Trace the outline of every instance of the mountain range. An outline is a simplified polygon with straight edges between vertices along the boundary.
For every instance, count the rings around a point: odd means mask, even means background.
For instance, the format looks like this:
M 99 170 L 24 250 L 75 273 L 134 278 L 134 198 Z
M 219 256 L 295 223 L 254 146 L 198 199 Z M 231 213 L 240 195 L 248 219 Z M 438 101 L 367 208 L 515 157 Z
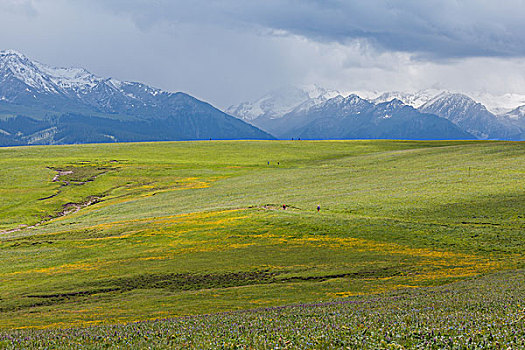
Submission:
M 287 105 L 283 102 L 292 100 L 273 93 L 253 102 L 247 102 L 228 108 L 228 112 L 280 138 L 289 138 L 293 137 L 309 139 L 380 138 L 433 139 L 470 139 L 525 140 L 525 104 L 507 112 L 497 115 L 489 111 L 485 106 L 464 94 L 435 90 L 424 90 L 417 93 L 389 92 L 382 93 L 372 98 L 364 99 L 355 94 L 351 94 L 345 97 L 341 94 L 327 98 L 328 94 L 313 96 L 304 91 L 302 99 L 297 99 Z M 241 105 L 243 111 L 250 111 L 249 117 L 238 110 Z M 302 96 L 298 91 L 293 91 L 294 96 Z M 275 105 L 279 106 L 277 111 L 271 109 Z
M 305 109 L 297 108 L 281 117 L 274 119 L 255 120 L 261 128 L 280 138 L 321 139 L 415 139 L 423 140 L 434 139 L 476 139 L 473 135 L 463 131 L 451 122 L 435 115 L 422 113 L 397 99 L 387 102 L 375 104 L 356 95 L 350 95 L 346 97 L 341 95 Z
M 133 141 L 192 140 L 205 139 L 274 139 L 271 135 L 237 118 L 230 116 L 207 103 L 181 92 L 173 93 L 150 87 L 141 83 L 121 81 L 115 79 L 98 77 L 82 68 L 56 68 L 36 62 L 13 50 L 0 51 L 0 145 L 50 144 Z
M 65 144 L 105 142 L 228 139 L 376 139 L 484 139 L 525 140 L 525 105 L 497 115 L 488 110 L 485 106 L 464 94 L 427 90 L 417 93 L 385 92 L 371 98 L 363 98 L 355 94 L 344 96 L 340 92 L 316 87 L 288 87 L 273 91 L 256 100 L 229 107 L 225 113 L 209 104 L 182 92 L 168 92 L 140 83 L 99 77 L 81 68 L 57 68 L 37 62 L 13 50 L 0 51 L 0 145 Z

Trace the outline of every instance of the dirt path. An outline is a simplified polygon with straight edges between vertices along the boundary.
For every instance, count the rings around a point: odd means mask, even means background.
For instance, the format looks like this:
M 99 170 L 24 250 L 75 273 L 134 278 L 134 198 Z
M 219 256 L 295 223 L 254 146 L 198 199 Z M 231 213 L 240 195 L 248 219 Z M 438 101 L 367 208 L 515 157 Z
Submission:
M 32 229 L 52 220 L 61 217 L 75 213 L 84 208 L 93 205 L 102 201 L 102 198 L 97 196 L 90 196 L 81 202 L 75 203 L 70 202 L 63 205 L 61 210 L 57 213 L 45 217 L 44 219 L 37 223 L 32 225 L 22 224 L 13 229 L 5 230 L 0 230 L 0 235 L 13 233 L 28 229 Z M 50 199 L 57 196 L 62 192 L 62 188 L 70 185 L 70 181 L 62 181 L 60 177 L 64 176 L 71 175 L 75 172 L 71 170 L 64 170 L 48 168 L 58 173 L 53 177 L 52 182 L 62 182 L 61 186 L 55 194 L 43 198 L 39 198 L 40 201 Z M 106 172 L 103 172 L 88 179 L 88 181 L 93 181 L 97 177 Z M 77 185 L 84 185 L 87 181 L 78 182 Z

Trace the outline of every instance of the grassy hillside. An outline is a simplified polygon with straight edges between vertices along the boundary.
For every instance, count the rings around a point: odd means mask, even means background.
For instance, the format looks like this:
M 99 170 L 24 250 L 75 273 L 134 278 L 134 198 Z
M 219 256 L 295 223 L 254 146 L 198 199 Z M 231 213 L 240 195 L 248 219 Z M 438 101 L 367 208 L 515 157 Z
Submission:
M 525 143 L 500 142 L 323 141 L 315 142 L 234 141 L 88 145 L 76 146 L 0 148 L 0 328 L 83 326 L 339 299 L 358 295 L 433 286 L 507 269 L 525 267 L 523 254 L 525 218 Z
M 426 349 L 525 349 L 525 328 L 523 302 L 525 295 L 525 272 L 521 270 L 470 279 L 438 287 L 393 291 L 371 296 L 359 296 L 327 303 L 301 304 L 270 308 L 111 325 L 104 325 L 82 328 L 37 330 L 33 329 L 0 331 L 0 345 L 8 349 L 30 348 L 77 349 L 123 348 L 188 349 Z

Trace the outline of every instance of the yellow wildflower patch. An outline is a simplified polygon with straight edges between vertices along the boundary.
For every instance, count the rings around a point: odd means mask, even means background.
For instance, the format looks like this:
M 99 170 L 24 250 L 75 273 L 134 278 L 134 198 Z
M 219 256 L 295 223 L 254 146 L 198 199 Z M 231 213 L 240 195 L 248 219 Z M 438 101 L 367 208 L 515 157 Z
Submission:
M 41 273 L 51 275 L 61 273 L 66 273 L 76 271 L 86 271 L 95 270 L 99 268 L 100 264 L 80 262 L 76 263 L 66 264 L 51 267 L 43 268 L 38 268 L 24 271 L 20 271 L 9 273 L 4 274 L 4 276 L 9 276 L 23 274 Z

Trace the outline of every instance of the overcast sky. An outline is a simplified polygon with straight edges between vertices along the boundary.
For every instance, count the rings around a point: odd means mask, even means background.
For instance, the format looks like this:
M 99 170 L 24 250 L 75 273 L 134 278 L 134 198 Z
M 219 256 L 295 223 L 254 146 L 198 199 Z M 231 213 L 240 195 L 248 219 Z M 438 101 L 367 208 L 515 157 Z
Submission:
M 0 49 L 15 49 L 41 62 L 57 66 L 81 66 L 100 76 L 143 82 L 170 91 L 183 91 L 222 107 L 255 98 L 272 89 L 287 85 L 314 84 L 343 91 L 384 90 L 413 91 L 426 88 L 448 89 L 468 93 L 485 91 L 493 94 L 514 93 L 525 94 L 525 0 L 220 0 L 0 0 Z

